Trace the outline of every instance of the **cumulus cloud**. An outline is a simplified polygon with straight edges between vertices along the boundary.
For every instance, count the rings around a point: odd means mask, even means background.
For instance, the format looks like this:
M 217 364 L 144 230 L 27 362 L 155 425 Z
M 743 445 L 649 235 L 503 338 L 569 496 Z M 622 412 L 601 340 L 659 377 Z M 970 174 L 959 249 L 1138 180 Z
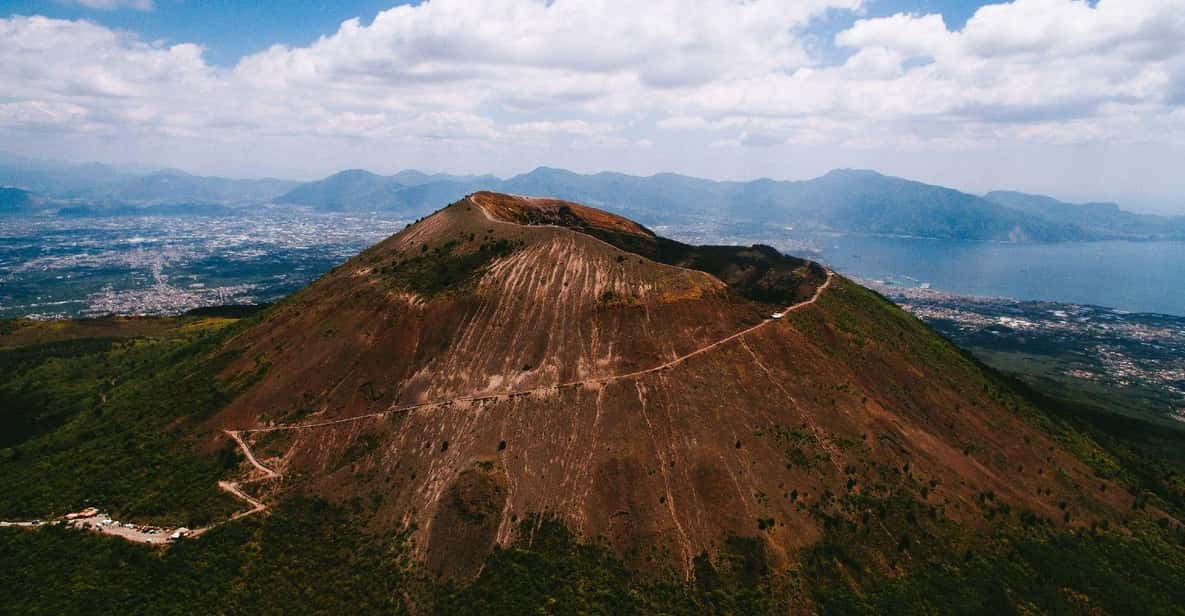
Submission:
M 622 0 L 576 1 L 500 0 L 475 4 L 461 0 L 438 0 L 381 11 L 368 26 L 353 18 L 307 47 L 276 46 L 245 58 L 228 70 L 205 64 L 201 48 L 190 44 L 159 45 L 88 22 L 17 16 L 0 22 L 0 76 L 12 87 L 9 95 L 27 102 L 79 104 L 91 121 L 109 124 L 112 129 L 184 131 L 205 123 L 215 137 L 222 127 L 277 135 L 299 130 L 313 134 L 357 136 L 367 131 L 382 137 L 398 126 L 398 133 L 459 137 L 467 130 L 484 138 L 562 131 L 571 134 L 591 134 L 587 127 L 612 130 L 602 118 L 659 109 L 661 97 L 677 96 L 705 85 L 794 69 L 811 63 L 796 34 L 828 9 L 855 9 L 861 0 L 807 0 L 790 4 L 766 1 L 705 0 L 693 11 L 677 0 L 659 0 L 640 5 Z M 504 115 L 539 114 L 587 114 L 589 118 L 557 123 L 499 121 Z M 441 130 L 439 118 L 469 118 Z M 404 130 L 427 118 L 426 130 Z
M 981 148 L 1002 143 L 1068 144 L 1116 140 L 1185 143 L 1185 0 L 1020 0 L 981 7 L 960 30 L 951 28 L 940 14 L 905 14 L 862 19 L 863 0 L 703 0 L 692 7 L 680 0 L 627 1 L 623 0 L 433 0 L 383 11 L 369 23 L 354 18 L 306 47 L 276 45 L 224 69 L 206 63 L 201 46 L 152 42 L 89 22 L 17 16 L 0 20 L 0 132 L 151 135 L 213 143 L 242 143 L 253 138 L 367 140 L 404 145 L 545 143 L 559 138 L 607 147 L 663 146 L 664 138 L 733 147 L 822 144 L 859 148 Z M 825 15 L 846 15 L 852 22 L 833 38 L 842 58 L 814 56 L 812 24 Z M 84 0 L 93 8 L 151 7 L 150 1 Z
M 869 99 L 874 107 L 898 117 L 910 115 L 903 99 L 921 100 L 924 113 L 960 120 L 960 130 L 970 138 L 991 137 L 1041 139 L 1050 129 L 1064 137 L 1077 133 L 1080 140 L 1154 137 L 1158 120 L 1173 114 L 1180 103 L 1173 103 L 1173 68 L 1185 59 L 1185 0 L 1100 0 L 1093 6 L 1082 0 L 1017 0 L 1008 4 L 981 7 L 959 32 L 947 29 L 939 16 L 896 15 L 886 18 L 860 21 L 836 37 L 837 43 L 861 50 L 879 49 L 908 58 L 924 57 L 925 61 L 874 86 L 881 96 Z M 1176 127 L 1172 134 L 1161 136 L 1180 140 L 1183 127 Z M 1132 125 L 1133 115 L 1146 120 Z
M 853 52 L 841 65 L 812 67 L 713 84 L 700 90 L 701 97 L 685 99 L 681 115 L 703 114 L 709 118 L 776 118 L 786 125 L 789 119 L 842 120 L 830 133 L 831 142 L 864 147 L 894 143 L 949 147 L 979 147 L 986 143 L 1064 143 L 1118 140 L 1185 142 L 1185 126 L 1168 121 L 1180 114 L 1185 46 L 1185 0 L 1100 0 L 1093 6 L 1082 0 L 1017 0 L 1013 3 L 984 6 L 959 31 L 948 28 L 941 16 L 902 14 L 858 21 L 835 37 L 836 44 Z M 814 140 L 820 135 L 814 130 L 804 132 Z M 783 130 L 793 142 L 795 130 Z
M 933 14 L 919 16 L 901 13 L 885 18 L 859 20 L 849 29 L 839 33 L 836 37 L 837 43 L 846 47 L 892 50 L 906 57 L 923 56 L 933 56 L 948 48 L 953 43 L 954 35 L 949 32 L 941 15 Z

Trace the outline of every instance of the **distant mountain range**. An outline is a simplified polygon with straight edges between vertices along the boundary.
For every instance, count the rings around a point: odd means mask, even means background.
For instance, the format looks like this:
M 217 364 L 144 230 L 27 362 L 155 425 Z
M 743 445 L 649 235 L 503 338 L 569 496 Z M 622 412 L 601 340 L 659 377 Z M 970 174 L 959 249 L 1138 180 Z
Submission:
M 408 210 L 427 213 L 483 187 L 502 184 L 502 180 L 493 176 L 456 176 L 444 174 L 427 174 L 413 170 L 403 171 L 391 176 L 382 176 L 367 171 L 354 169 L 340 172 L 323 179 L 301 185 L 277 197 L 276 203 L 305 205 L 332 211 L 353 210 Z
M 1112 203 L 1069 204 L 1049 197 L 997 190 L 982 196 L 863 170 L 834 170 L 818 178 L 802 181 L 755 180 L 743 182 L 715 181 L 667 173 L 644 177 L 608 172 L 587 175 L 545 166 L 504 180 L 493 176 L 432 174 L 409 170 L 386 176 L 359 169 L 346 170 L 316 181 L 303 183 L 273 179 L 235 179 L 197 176 L 174 170 L 138 171 L 95 164 L 37 163 L 0 157 L 0 184 L 24 188 L 26 205 L 13 205 L 16 196 L 6 196 L 0 212 L 11 215 L 55 211 L 62 215 L 228 215 L 254 205 L 300 206 L 328 212 L 375 211 L 420 217 L 478 190 L 561 198 L 615 211 L 650 225 L 716 221 L 791 226 L 805 230 L 965 240 L 1020 241 L 1074 241 L 1108 239 L 1185 239 L 1185 218 L 1128 213 Z
M 1178 238 L 1185 237 L 1185 216 L 1169 217 L 1134 213 L 1121 210 L 1119 205 L 1114 203 L 1096 203 L 1074 204 L 1064 202 L 1045 196 L 1006 191 L 994 191 L 985 195 L 985 199 L 1029 215 L 1052 221 L 1062 220 L 1071 222 L 1089 234 L 1107 237 L 1124 238 L 1171 237 Z
M 561 169 L 543 167 L 505 180 L 489 176 L 396 175 L 382 176 L 359 170 L 346 171 L 303 185 L 275 199 L 277 203 L 298 204 L 326 210 L 395 210 L 419 217 L 478 190 L 553 197 L 596 205 L 653 225 L 709 219 L 787 225 L 828 231 L 952 239 L 1011 241 L 1072 241 L 1114 238 L 1185 238 L 1185 217 L 1166 217 L 1126 213 L 1113 204 L 1069 205 L 1050 198 L 995 191 L 984 197 L 864 170 L 835 170 L 821 177 L 804 181 L 776 181 L 720 182 L 668 173 L 642 177 L 606 172 L 584 175 Z
M 65 193 L 66 198 L 139 203 L 171 203 L 179 200 L 212 203 L 256 203 L 269 200 L 279 194 L 298 186 L 298 182 L 268 178 L 262 179 L 233 179 L 197 176 L 174 170 L 164 170 L 141 176 L 117 180 Z
M 56 196 L 105 183 L 129 179 L 142 175 L 147 171 L 96 163 L 76 163 L 36 160 L 4 153 L 0 153 L 0 186 L 14 187 L 37 193 Z
M 554 169 L 540 169 L 508 181 L 501 189 L 508 192 L 546 195 L 576 200 L 628 214 L 651 224 L 670 218 L 674 212 L 703 218 L 724 217 L 730 220 L 789 225 L 835 231 L 942 238 L 1026 241 L 1031 240 L 1051 241 L 1088 239 L 1072 225 L 1039 220 L 960 191 L 886 176 L 871 171 L 837 170 L 815 179 L 803 181 L 716 182 L 664 173 L 646 178 L 609 174 L 582 176 Z

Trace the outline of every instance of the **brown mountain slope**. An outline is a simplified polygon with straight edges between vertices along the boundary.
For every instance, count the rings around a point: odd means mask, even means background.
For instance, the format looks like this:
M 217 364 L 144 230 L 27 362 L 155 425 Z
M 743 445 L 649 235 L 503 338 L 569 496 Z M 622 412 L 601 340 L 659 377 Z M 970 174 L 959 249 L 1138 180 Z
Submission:
M 1061 523 L 1084 524 L 1111 517 L 1130 500 L 1025 419 L 1026 409 L 975 364 L 925 327 L 878 296 L 811 263 L 752 248 L 698 248 L 664 240 L 628 220 L 575 204 L 480 193 L 442 210 L 361 254 L 277 307 L 262 322 L 230 343 L 241 357 L 228 373 L 261 372 L 258 382 L 213 420 L 218 427 L 241 430 L 261 462 L 285 474 L 270 490 L 312 492 L 374 508 L 378 525 L 413 528 L 418 552 L 431 566 L 449 575 L 472 575 L 495 545 L 508 543 L 531 513 L 555 515 L 587 540 L 603 540 L 636 565 L 654 561 L 689 576 L 696 555 L 717 553 L 729 536 L 759 537 L 771 564 L 788 564 L 832 523 L 864 519 L 871 543 L 897 543 L 896 531 L 869 514 L 900 498 L 919 504 L 931 517 L 986 532 L 992 523 L 984 510 L 1004 505 Z M 793 306 L 781 320 L 767 315 Z

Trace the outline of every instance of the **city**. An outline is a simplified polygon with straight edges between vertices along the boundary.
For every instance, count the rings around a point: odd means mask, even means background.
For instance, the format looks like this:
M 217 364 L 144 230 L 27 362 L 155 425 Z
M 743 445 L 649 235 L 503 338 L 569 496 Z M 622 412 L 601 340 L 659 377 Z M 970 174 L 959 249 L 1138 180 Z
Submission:
M 109 314 L 136 315 L 165 315 L 205 306 L 271 302 L 299 288 L 368 245 L 399 230 L 410 221 L 388 216 L 303 214 L 299 212 L 263 213 L 253 216 L 221 217 L 159 217 L 66 219 L 42 218 L 4 222 L 6 230 L 0 244 L 0 317 L 57 318 L 93 317 Z

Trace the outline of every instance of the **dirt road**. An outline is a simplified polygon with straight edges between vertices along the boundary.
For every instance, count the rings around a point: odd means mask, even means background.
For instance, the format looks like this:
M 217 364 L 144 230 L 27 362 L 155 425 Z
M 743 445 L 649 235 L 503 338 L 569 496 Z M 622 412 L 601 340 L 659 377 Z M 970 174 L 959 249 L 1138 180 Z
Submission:
M 659 365 L 633 372 L 555 384 L 524 390 L 507 391 L 479 396 L 462 397 L 446 400 L 420 403 L 395 407 L 373 413 L 328 421 L 297 424 L 284 424 L 238 430 L 234 434 L 236 440 L 246 453 L 250 451 L 238 436 L 242 433 L 257 433 L 287 430 L 310 429 L 331 426 L 420 409 L 439 407 L 459 403 L 485 401 L 514 396 L 528 395 L 583 385 L 602 384 L 634 378 L 669 369 L 691 358 L 705 353 L 744 336 L 777 320 L 773 318 L 767 318 L 759 323 Z M 826 279 L 815 291 L 811 298 L 790 306 L 782 311 L 783 315 L 814 304 L 830 285 L 835 274 L 828 270 Z M 266 470 L 248 453 L 248 457 L 257 468 Z
M 279 473 L 263 465 L 256 457 L 237 431 L 225 430 L 223 431 L 234 440 L 246 458 L 258 471 L 262 472 L 263 476 L 241 482 L 225 481 L 218 482 L 218 487 L 238 499 L 246 503 L 251 507 L 247 510 L 238 512 L 232 515 L 227 521 L 233 520 L 263 512 L 268 508 L 265 504 L 244 492 L 241 487 L 242 483 L 273 480 L 282 477 Z M 193 532 L 194 536 L 202 534 L 214 526 L 204 528 Z
M 279 477 L 278 473 L 260 463 L 243 441 L 238 431 L 224 430 L 224 432 L 232 438 L 239 446 L 243 451 L 249 462 L 257 469 L 263 472 L 267 479 Z

